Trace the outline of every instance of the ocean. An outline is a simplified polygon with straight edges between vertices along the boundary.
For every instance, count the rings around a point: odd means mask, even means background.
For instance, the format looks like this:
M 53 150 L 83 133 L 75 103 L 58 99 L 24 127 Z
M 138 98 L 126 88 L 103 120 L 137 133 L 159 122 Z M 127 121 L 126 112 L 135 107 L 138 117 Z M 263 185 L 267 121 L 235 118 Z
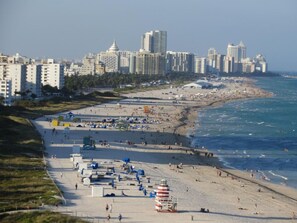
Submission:
M 192 146 L 201 148 L 203 146 L 217 154 L 226 167 L 238 169 L 251 172 L 258 178 L 264 179 L 279 184 L 284 184 L 291 187 L 297 188 L 297 76 L 292 75 L 276 77 L 260 77 L 254 78 L 257 86 L 274 94 L 272 98 L 265 98 L 242 100 L 235 101 L 227 103 L 219 107 L 206 109 L 199 112 L 198 120 L 199 126 L 196 127 L 194 137 L 192 142 Z

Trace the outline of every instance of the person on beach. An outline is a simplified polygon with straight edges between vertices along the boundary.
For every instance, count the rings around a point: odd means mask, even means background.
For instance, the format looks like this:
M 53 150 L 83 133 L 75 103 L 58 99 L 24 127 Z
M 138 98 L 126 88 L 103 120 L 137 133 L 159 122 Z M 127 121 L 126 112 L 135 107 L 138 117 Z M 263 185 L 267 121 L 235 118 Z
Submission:
M 111 218 L 110 214 L 108 214 L 107 219 L 109 222 Z
M 106 210 L 106 211 L 107 213 L 109 209 L 109 205 L 107 203 L 105 208 Z
M 76 182 L 75 187 L 76 191 L 78 186 Z
M 119 221 L 120 223 L 122 219 L 122 215 L 120 213 L 118 217 Z

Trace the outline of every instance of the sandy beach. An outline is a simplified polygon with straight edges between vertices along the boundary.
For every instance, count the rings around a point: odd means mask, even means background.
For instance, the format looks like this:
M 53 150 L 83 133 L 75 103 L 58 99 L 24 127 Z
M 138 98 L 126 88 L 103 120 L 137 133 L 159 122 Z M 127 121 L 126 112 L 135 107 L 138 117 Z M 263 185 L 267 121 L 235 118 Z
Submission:
M 44 142 L 48 172 L 62 192 L 63 196 L 63 204 L 56 207 L 45 207 L 52 210 L 82 217 L 91 222 L 119 222 L 118 217 L 120 213 L 123 217 L 122 222 L 229 222 L 297 222 L 297 190 L 281 185 L 275 185 L 263 180 L 252 177 L 250 173 L 226 168 L 220 162 L 214 153 L 214 157 L 205 156 L 208 150 L 200 148 L 191 148 L 191 136 L 195 128 L 200 128 L 197 119 L 200 110 L 210 106 L 218 106 L 223 103 L 232 100 L 271 96 L 271 94 L 255 87 L 250 79 L 240 78 L 227 78 L 213 84 L 224 87 L 212 89 L 185 88 L 178 86 L 172 86 L 166 89 L 126 94 L 124 100 L 71 111 L 80 121 L 75 123 L 70 120 L 65 120 L 61 123 L 71 124 L 68 130 L 63 125 L 53 126 L 51 121 L 59 116 L 66 117 L 68 112 L 44 117 L 32 121 L 43 138 Z M 84 186 L 70 159 L 73 145 L 83 145 L 84 136 L 90 136 L 96 141 L 96 150 L 81 150 L 85 164 L 94 161 L 99 163 L 99 172 L 113 167 L 115 172 L 100 181 L 93 183 L 89 186 Z M 162 179 L 166 179 L 170 188 L 170 194 L 177 202 L 177 212 L 160 213 L 155 210 L 155 199 L 148 196 L 156 189 Z M 123 163 L 122 159 L 127 157 L 131 160 L 130 165 L 145 171 L 145 176 L 140 178 L 140 182 L 147 192 L 145 197 L 144 191 L 139 189 L 135 174 L 128 174 L 123 171 Z M 114 193 L 113 197 L 105 197 L 92 196 L 92 187 L 99 186 L 104 187 L 104 195 Z M 114 178 L 115 187 L 107 183 Z M 113 210 L 106 211 L 107 203 Z M 207 213 L 201 212 L 201 208 L 210 211 Z M 112 219 L 107 220 L 108 213 Z M 111 120 L 115 120 L 116 126 Z

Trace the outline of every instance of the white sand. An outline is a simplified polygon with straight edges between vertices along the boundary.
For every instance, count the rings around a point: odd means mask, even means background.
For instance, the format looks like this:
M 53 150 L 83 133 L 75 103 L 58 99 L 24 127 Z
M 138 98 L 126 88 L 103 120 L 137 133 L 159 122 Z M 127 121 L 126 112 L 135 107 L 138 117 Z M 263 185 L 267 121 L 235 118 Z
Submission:
M 49 173 L 63 192 L 66 204 L 52 209 L 74 215 L 81 216 L 94 222 L 107 222 L 106 217 L 105 204 L 112 204 L 111 222 L 118 222 L 117 216 L 120 212 L 123 216 L 123 222 L 189 222 L 193 220 L 197 222 L 296 222 L 292 220 L 293 212 L 297 213 L 297 191 L 290 188 L 271 184 L 267 182 L 251 179 L 248 173 L 233 171 L 236 176 L 244 177 L 248 180 L 228 176 L 222 171 L 222 176 L 218 176 L 218 169 L 205 164 L 219 165 L 216 158 L 200 157 L 184 150 L 190 141 L 186 136 L 194 128 L 198 109 L 224 101 L 242 98 L 267 96 L 267 93 L 255 88 L 248 83 L 229 81 L 225 83 L 227 87 L 218 91 L 210 90 L 173 88 L 125 95 L 129 98 L 120 102 L 121 107 L 116 103 L 103 104 L 89 108 L 72 111 L 75 115 L 85 119 L 92 120 L 110 117 L 117 118 L 131 116 L 146 117 L 143 111 L 143 106 L 148 105 L 153 112 L 148 119 L 151 123 L 148 129 L 138 130 L 122 131 L 112 128 L 107 129 L 70 127 L 70 133 L 64 138 L 64 126 L 56 127 L 58 134 L 52 134 L 52 127 L 46 119 L 59 116 L 49 116 L 33 121 L 38 130 L 43 136 L 46 149 Z M 151 182 L 147 183 L 147 178 L 142 178 L 142 183 L 147 189 L 148 193 L 157 187 L 161 179 L 166 178 L 171 189 L 171 195 L 178 199 L 178 213 L 159 213 L 154 210 L 154 199 L 144 196 L 137 186 L 130 186 L 129 183 L 136 183 L 136 181 L 124 180 L 116 183 L 118 189 L 112 189 L 110 185 L 105 185 L 105 193 L 115 193 L 116 197 L 91 197 L 91 188 L 82 185 L 69 159 L 73 144 L 82 144 L 83 137 L 90 135 L 97 141 L 97 149 L 93 151 L 84 151 L 84 155 L 106 165 L 114 166 L 117 174 L 121 171 L 120 166 L 124 157 L 129 157 L 136 168 L 144 169 L 147 177 L 151 177 Z M 171 103 L 174 96 L 182 94 L 184 99 L 175 104 Z M 106 140 L 110 147 L 99 145 L 98 140 Z M 211 213 L 200 213 L 201 208 L 209 209 Z M 183 162 L 183 169 L 176 169 L 176 165 Z M 128 145 L 125 140 L 132 141 L 136 145 Z M 295 199 L 294 200 L 279 194 L 278 191 Z M 151 97 L 159 99 L 143 99 L 141 97 Z M 122 189 L 128 196 L 121 196 Z M 167 150 L 169 144 L 173 150 Z M 78 182 L 78 190 L 74 189 Z M 191 108 L 187 113 L 185 108 Z M 145 140 L 148 145 L 142 145 Z M 51 158 L 54 154 L 58 158 Z M 257 192 L 260 187 L 262 192 Z M 166 145 L 160 145 L 166 141 Z M 273 193 L 270 189 L 277 191 Z

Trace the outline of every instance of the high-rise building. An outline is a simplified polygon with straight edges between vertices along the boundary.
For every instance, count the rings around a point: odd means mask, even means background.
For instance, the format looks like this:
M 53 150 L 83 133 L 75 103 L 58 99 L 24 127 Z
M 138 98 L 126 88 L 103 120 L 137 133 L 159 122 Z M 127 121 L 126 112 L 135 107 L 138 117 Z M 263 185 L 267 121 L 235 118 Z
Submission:
M 235 72 L 234 69 L 235 68 L 234 57 L 230 57 L 226 56 L 225 58 L 224 65 L 224 72 L 227 73 L 233 73 Z
M 0 97 L 3 97 L 3 105 L 11 105 L 12 98 L 11 89 L 11 80 L 7 79 L 3 79 L 3 81 L 0 77 Z
M 63 88 L 64 84 L 64 66 L 58 63 L 54 63 L 56 62 L 52 59 L 48 59 L 42 63 L 42 76 L 41 80 L 44 87 L 44 85 L 49 85 L 53 87 L 57 87 L 59 89 Z
M 195 67 L 194 72 L 200 74 L 206 74 L 207 72 L 207 59 L 204 57 L 195 57 Z
M 137 74 L 156 75 L 164 75 L 165 73 L 165 55 L 164 55 L 160 53 L 138 52 L 136 55 L 136 68 L 135 70 Z
M 166 71 L 169 72 L 194 72 L 194 54 L 187 52 L 179 52 L 167 51 L 166 58 L 167 58 L 167 62 L 166 64 L 167 66 Z
M 100 52 L 98 55 L 99 61 L 103 62 L 105 66 L 105 71 L 108 72 L 119 72 L 120 62 L 119 48 L 118 47 L 116 43 L 116 41 L 114 41 L 110 48 L 105 52 Z
M 25 92 L 26 88 L 26 65 L 20 64 L 7 64 L 6 75 L 6 79 L 11 80 L 11 94 L 16 98 L 17 98 L 21 97 L 21 93 Z
M 255 64 L 251 58 L 246 58 L 242 60 L 242 72 L 245 73 L 251 73 L 255 72 Z
M 156 30 L 148 32 L 147 32 L 141 36 L 141 50 L 153 53 L 157 53 L 166 54 L 167 48 L 167 32 L 165 31 Z
M 93 54 L 89 53 L 88 55 L 84 56 L 84 58 L 82 60 L 82 64 L 81 69 L 79 73 L 81 75 L 94 75 L 95 73 L 95 56 Z
M 227 49 L 227 57 L 234 57 L 234 62 L 236 63 L 240 63 L 241 61 L 241 60 L 246 58 L 246 48 L 242 41 L 239 44 L 239 45 L 228 44 Z
M 42 65 L 34 64 L 30 64 L 26 65 L 26 90 L 30 90 L 30 94 L 34 94 L 38 97 L 42 96 L 41 95 L 41 81 L 42 69 Z
M 259 72 L 266 73 L 268 70 L 268 63 L 266 61 L 265 57 L 263 55 L 259 54 L 255 56 L 257 57 L 255 59 L 254 57 L 255 69 L 255 70 Z

